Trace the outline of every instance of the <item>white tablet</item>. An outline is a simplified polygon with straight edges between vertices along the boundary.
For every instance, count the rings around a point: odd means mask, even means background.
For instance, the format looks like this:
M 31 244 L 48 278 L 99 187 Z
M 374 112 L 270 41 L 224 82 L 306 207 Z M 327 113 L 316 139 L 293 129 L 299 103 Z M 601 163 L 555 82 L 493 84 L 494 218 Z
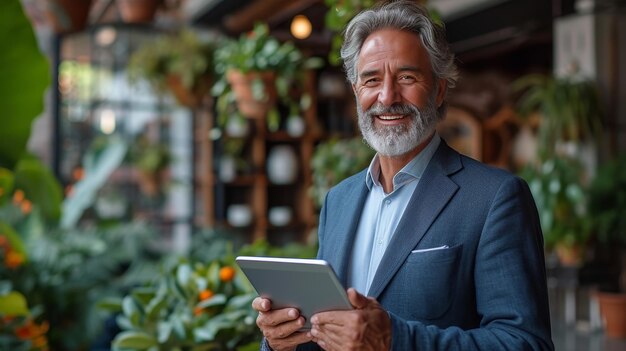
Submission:
M 305 318 L 306 323 L 302 330 L 310 329 L 309 319 L 313 314 L 324 311 L 352 309 L 346 291 L 339 281 L 330 265 L 325 260 L 242 256 L 238 256 L 235 260 L 259 295 L 272 301 L 272 309 L 291 307 L 297 308 Z

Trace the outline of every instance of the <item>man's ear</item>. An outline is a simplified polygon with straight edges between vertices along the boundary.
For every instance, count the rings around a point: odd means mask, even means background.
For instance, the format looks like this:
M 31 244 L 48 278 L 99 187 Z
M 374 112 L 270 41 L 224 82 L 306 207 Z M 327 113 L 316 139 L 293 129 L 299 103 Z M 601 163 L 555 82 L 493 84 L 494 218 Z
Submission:
M 438 89 L 437 93 L 436 102 L 436 106 L 439 107 L 441 106 L 445 97 L 447 89 L 447 82 L 445 79 L 441 78 L 439 79 L 438 80 L 437 89 Z
M 352 89 L 355 96 L 357 95 L 356 87 L 356 83 L 352 83 L 354 84 L 351 84 Z

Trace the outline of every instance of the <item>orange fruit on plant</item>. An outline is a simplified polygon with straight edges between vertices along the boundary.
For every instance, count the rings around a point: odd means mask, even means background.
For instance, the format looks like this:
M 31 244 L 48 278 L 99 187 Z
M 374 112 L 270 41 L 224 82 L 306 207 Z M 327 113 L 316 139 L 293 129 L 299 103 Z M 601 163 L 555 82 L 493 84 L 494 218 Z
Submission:
M 13 201 L 15 204 L 19 204 L 24 200 L 25 196 L 24 192 L 21 190 L 19 189 L 15 191 L 13 195 Z
M 211 290 L 207 289 L 202 291 L 199 293 L 199 300 L 202 301 L 203 301 L 212 297 L 214 294 Z
M 219 274 L 220 280 L 226 282 L 230 281 L 234 278 L 235 274 L 235 270 L 234 268 L 229 266 L 225 266 L 220 269 Z
M 14 269 L 18 267 L 24 262 L 24 258 L 23 255 L 18 252 L 13 250 L 9 250 L 6 254 L 4 261 L 5 266 L 10 269 Z
M 21 205 L 21 209 L 22 213 L 27 215 L 28 213 L 29 215 L 32 210 L 32 203 L 28 200 L 25 199 L 22 203 Z

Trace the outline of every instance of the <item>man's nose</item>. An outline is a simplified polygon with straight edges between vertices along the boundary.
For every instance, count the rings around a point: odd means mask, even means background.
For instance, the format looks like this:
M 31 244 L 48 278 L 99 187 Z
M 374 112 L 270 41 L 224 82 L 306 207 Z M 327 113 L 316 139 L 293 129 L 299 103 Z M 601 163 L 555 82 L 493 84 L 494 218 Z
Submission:
M 398 87 L 394 79 L 387 77 L 384 80 L 378 95 L 378 101 L 384 106 L 389 106 L 400 101 L 400 95 Z

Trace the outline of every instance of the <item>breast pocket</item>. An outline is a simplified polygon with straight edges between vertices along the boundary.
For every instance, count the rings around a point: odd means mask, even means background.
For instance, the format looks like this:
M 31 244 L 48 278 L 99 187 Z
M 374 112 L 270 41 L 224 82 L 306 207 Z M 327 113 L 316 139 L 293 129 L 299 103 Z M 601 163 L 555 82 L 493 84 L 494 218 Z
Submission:
M 443 316 L 450 306 L 454 297 L 458 272 L 458 267 L 462 250 L 462 245 L 430 251 L 413 252 L 409 255 L 404 265 L 400 270 L 397 277 L 406 297 L 408 297 L 406 313 L 410 319 L 437 319 Z

